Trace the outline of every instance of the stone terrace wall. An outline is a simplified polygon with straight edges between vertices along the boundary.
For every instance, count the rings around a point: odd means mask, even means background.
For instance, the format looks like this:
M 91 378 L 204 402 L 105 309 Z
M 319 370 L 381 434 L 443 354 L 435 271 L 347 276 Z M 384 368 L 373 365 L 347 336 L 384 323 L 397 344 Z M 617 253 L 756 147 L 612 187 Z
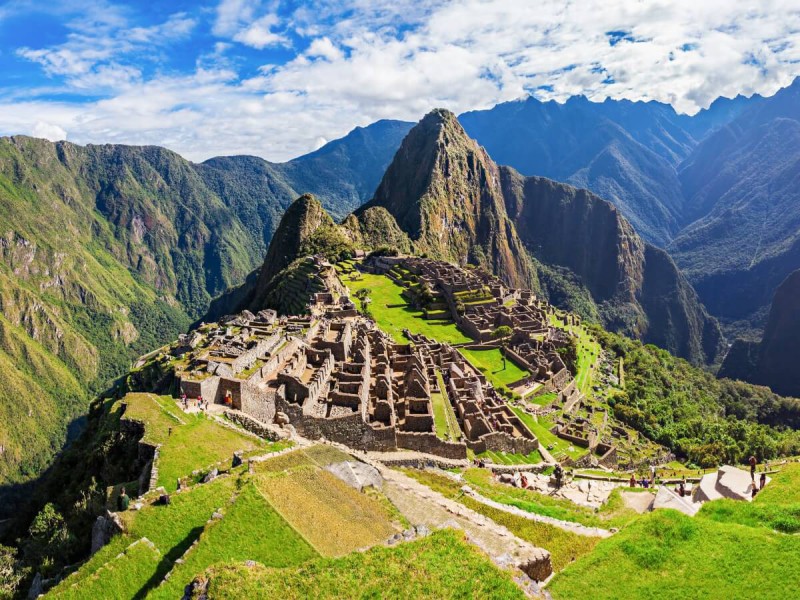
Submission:
M 447 458 L 454 459 L 465 459 L 467 446 L 463 443 L 448 442 L 440 439 L 434 433 L 410 432 L 397 432 L 397 446 L 399 447 L 424 453 L 433 454 Z
M 273 423 L 275 418 L 276 410 L 275 400 L 276 394 L 275 390 L 270 389 L 262 391 L 256 386 L 248 384 L 242 387 L 241 403 L 238 408 L 244 413 L 250 415 L 256 419 L 265 423 Z
M 365 423 L 360 413 L 339 417 L 326 419 L 304 414 L 301 406 L 288 402 L 279 391 L 275 397 L 276 410 L 285 413 L 299 434 L 310 439 L 318 439 L 323 438 L 343 444 L 355 449 L 364 450 L 390 451 L 397 449 L 396 433 L 393 427 L 374 428 Z

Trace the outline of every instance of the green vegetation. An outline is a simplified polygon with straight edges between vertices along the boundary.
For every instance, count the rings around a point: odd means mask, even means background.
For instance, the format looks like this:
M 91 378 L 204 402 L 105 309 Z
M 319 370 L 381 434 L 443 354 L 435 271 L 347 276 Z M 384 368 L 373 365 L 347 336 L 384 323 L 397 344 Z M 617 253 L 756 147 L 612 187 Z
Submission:
M 584 557 L 568 567 L 552 581 L 548 588 L 556 600 L 588 597 L 600 599 L 633 598 L 660 598 L 666 594 L 676 597 L 705 598 L 789 598 L 796 593 L 796 566 L 800 558 L 800 538 L 728 522 L 721 523 L 703 518 L 702 513 L 693 519 L 676 511 L 660 510 L 643 516 L 614 536 L 600 542 L 592 554 Z
M 413 309 L 402 296 L 404 288 L 386 276 L 363 273 L 356 279 L 345 277 L 343 280 L 353 294 L 363 288 L 369 289 L 371 301 L 369 305 L 370 312 L 380 328 L 391 336 L 398 344 L 406 341 L 402 333 L 405 328 L 413 333 L 425 335 L 438 341 L 454 344 L 468 342 L 472 340 L 458 330 L 455 324 L 426 320 L 422 311 Z
M 543 459 L 541 455 L 538 451 L 534 451 L 526 456 L 519 454 L 491 451 L 487 451 L 476 455 L 480 458 L 486 458 L 491 459 L 493 463 L 497 464 L 516 465 L 535 464 L 541 462 Z
M 269 598 L 299 599 L 306 598 L 434 598 L 439 599 L 474 598 L 521 599 L 525 596 L 513 582 L 509 573 L 501 571 L 476 549 L 464 541 L 463 535 L 449 529 L 432 533 L 426 538 L 392 548 L 378 547 L 363 553 L 355 553 L 343 558 L 317 561 L 293 570 L 285 569 L 279 570 L 260 567 L 249 568 L 242 565 L 220 566 L 206 573 L 209 580 L 208 596 L 216 599 Z
M 608 398 L 614 417 L 642 433 L 648 438 L 669 448 L 679 456 L 702 467 L 724 464 L 743 464 L 752 453 L 760 460 L 800 453 L 800 432 L 788 428 L 800 426 L 800 401 L 778 397 L 766 388 L 728 380 L 720 380 L 661 349 L 606 332 L 594 325 L 591 330 L 604 347 L 618 357 L 624 358 L 625 390 Z
M 528 372 L 521 369 L 510 360 L 504 360 L 501 350 L 497 348 L 485 350 L 462 348 L 461 351 L 468 360 L 485 375 L 490 382 L 499 390 L 503 389 L 510 384 L 528 376 Z
M 545 417 L 541 417 L 537 418 L 516 406 L 509 405 L 511 409 L 539 440 L 540 444 L 549 449 L 550 453 L 558 460 L 565 455 L 575 459 L 579 458 L 585 454 L 587 450 L 573 445 L 569 442 L 558 437 L 549 430 L 554 425 Z
M 277 513 L 251 483 L 245 485 L 233 503 L 218 522 L 206 527 L 197 544 L 184 558 L 185 562 L 175 567 L 168 581 L 157 588 L 149 597 L 172 599 L 182 596 L 184 586 L 196 575 L 216 563 L 230 564 L 251 560 L 274 567 L 283 567 L 297 565 L 317 557 L 316 552 Z
M 756 499 L 759 504 L 787 504 L 800 503 L 800 463 L 789 463 L 784 466 L 775 474 L 771 476 L 772 480 L 769 485 L 760 492 Z
M 218 424 L 211 418 L 202 413 L 186 414 L 181 411 L 170 397 L 160 397 L 150 394 L 129 394 L 124 398 L 128 405 L 126 417 L 144 422 L 146 426 L 145 440 L 155 444 L 161 444 L 158 467 L 158 484 L 173 492 L 176 488 L 178 478 L 187 477 L 195 470 L 207 468 L 222 461 L 229 465 L 234 452 L 252 453 L 256 451 L 264 453 L 281 449 L 285 444 L 270 444 Z
M 49 595 L 54 598 L 66 600 L 70 599 L 81 600 L 87 598 L 134 598 L 139 593 L 143 581 L 147 581 L 148 577 L 156 570 L 161 559 L 161 555 L 152 543 L 142 539 L 132 543 L 122 552 L 105 564 L 88 578 L 67 587 L 63 587 Z
M 461 483 L 447 477 L 430 472 L 406 469 L 405 473 L 443 495 L 456 501 L 506 527 L 518 537 L 550 551 L 554 571 L 559 571 L 578 557 L 590 552 L 599 539 L 575 534 L 547 524 L 526 519 L 485 505 L 461 493 Z
M 432 393 L 431 400 L 434 416 L 435 429 L 438 437 L 445 440 L 459 441 L 461 437 L 461 431 L 453 408 L 447 396 L 446 389 L 441 372 L 437 370 L 437 376 L 440 392 Z
M 613 492 L 606 503 L 598 511 L 577 505 L 571 501 L 538 493 L 534 491 L 516 488 L 494 482 L 489 471 L 485 469 L 467 469 L 463 475 L 468 484 L 484 496 L 498 502 L 519 508 L 525 511 L 562 520 L 575 522 L 591 527 L 609 528 L 614 527 L 622 527 L 637 517 L 636 511 L 626 508 L 618 491 Z

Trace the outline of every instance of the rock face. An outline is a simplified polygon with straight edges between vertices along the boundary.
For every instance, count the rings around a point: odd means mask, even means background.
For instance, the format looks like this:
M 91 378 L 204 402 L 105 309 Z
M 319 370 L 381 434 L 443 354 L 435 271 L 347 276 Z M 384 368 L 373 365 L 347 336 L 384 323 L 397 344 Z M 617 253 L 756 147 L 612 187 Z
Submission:
M 514 287 L 530 286 L 534 280 L 534 273 L 524 247 L 506 213 L 498 167 L 478 144 L 467 136 L 454 114 L 444 110 L 435 110 L 422 119 L 407 135 L 384 176 L 372 200 L 355 213 L 364 220 L 371 209 L 382 207 L 392 215 L 402 231 L 408 234 L 417 252 L 462 265 L 468 263 L 484 265 Z
M 385 209 L 410 239 L 415 251 L 461 264 L 480 264 L 511 284 L 550 291 L 542 273 L 552 268 L 565 270 L 577 279 L 576 288 L 584 289 L 605 327 L 654 343 L 696 363 L 713 362 L 722 344 L 717 322 L 706 313 L 687 281 L 664 252 L 644 242 L 613 205 L 587 191 L 539 177 L 525 177 L 509 167 L 499 167 L 465 132 L 452 113 L 438 109 L 428 115 L 408 134 L 372 200 L 356 213 L 360 221 L 377 208 Z
M 737 340 L 726 357 L 719 375 L 744 380 L 754 383 L 768 386 L 781 395 L 800 397 L 800 372 L 797 368 L 797 360 L 800 355 L 800 288 L 800 269 L 788 276 L 778 288 L 774 296 L 763 338 L 760 343 Z

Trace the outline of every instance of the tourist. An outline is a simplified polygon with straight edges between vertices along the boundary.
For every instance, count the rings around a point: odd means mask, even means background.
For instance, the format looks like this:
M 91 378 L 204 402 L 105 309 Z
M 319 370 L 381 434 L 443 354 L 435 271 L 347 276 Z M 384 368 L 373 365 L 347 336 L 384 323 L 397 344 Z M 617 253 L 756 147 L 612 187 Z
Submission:
M 198 409 L 200 409 L 202 405 L 203 400 L 202 395 L 198 395 L 197 399 L 197 403 Z
M 766 472 L 762 472 L 760 476 L 759 486 L 759 490 L 763 489 L 765 487 L 766 483 Z
M 125 487 L 122 487 L 119 495 L 117 499 L 117 508 L 120 512 L 128 510 L 130 503 L 130 497 L 127 495 Z
M 753 483 L 752 490 L 752 498 L 754 499 L 759 491 L 757 487 Z
M 680 497 L 684 497 L 685 495 L 685 485 L 683 480 L 679 484 L 678 489 L 678 493 Z
M 635 473 L 632 473 L 630 477 L 629 484 L 630 487 L 632 488 L 636 488 L 636 483 Z
M 651 477 L 652 484 L 655 485 L 656 477 L 656 467 L 655 465 L 651 465 L 650 469 Z
M 752 481 L 755 482 L 755 475 L 757 463 L 757 459 L 753 454 L 749 459 L 751 478 Z

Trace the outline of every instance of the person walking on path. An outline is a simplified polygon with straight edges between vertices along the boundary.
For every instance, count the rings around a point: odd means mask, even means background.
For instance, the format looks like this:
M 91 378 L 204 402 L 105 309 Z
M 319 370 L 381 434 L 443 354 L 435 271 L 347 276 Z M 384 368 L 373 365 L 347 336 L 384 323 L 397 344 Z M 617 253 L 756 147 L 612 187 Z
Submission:
M 760 476 L 759 489 L 760 490 L 761 490 L 765 487 L 766 483 L 766 472 L 762 472 Z
M 753 454 L 749 459 L 751 477 L 751 481 L 755 484 L 755 475 L 757 463 L 757 459 Z

